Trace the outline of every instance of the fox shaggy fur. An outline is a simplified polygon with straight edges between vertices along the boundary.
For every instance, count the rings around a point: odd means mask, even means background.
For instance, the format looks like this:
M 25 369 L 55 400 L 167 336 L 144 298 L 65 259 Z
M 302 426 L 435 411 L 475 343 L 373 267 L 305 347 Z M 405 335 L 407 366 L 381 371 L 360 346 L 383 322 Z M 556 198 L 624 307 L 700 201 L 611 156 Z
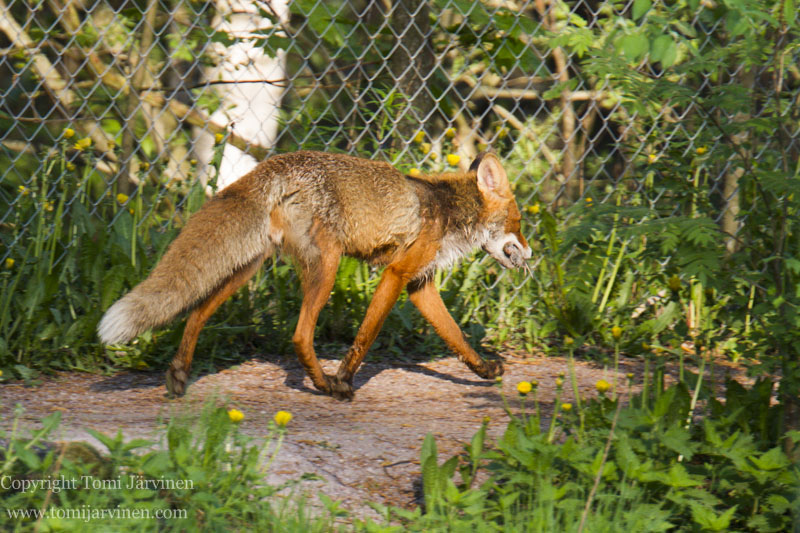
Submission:
M 481 246 L 506 268 L 521 267 L 532 253 L 519 228 L 521 218 L 505 172 L 498 158 L 491 153 L 479 155 L 467 173 L 442 174 L 415 178 L 403 174 L 388 164 L 345 155 L 303 151 L 273 156 L 209 200 L 188 222 L 148 277 L 108 309 L 98 327 L 99 337 L 107 344 L 127 342 L 148 329 L 164 325 L 186 310 L 190 311 L 181 344 L 167 374 L 167 387 L 171 395 L 184 394 L 198 334 L 211 314 L 258 270 L 264 260 L 278 250 L 293 258 L 299 270 L 304 297 L 293 341 L 296 353 L 316 388 L 339 399 L 352 399 L 352 379 L 391 308 L 405 287 L 411 300 L 444 340 L 475 373 L 487 379 L 503 373 L 501 363 L 484 361 L 469 345 L 444 305 L 433 282 L 433 274 Z M 375 265 L 386 266 L 358 334 L 336 375 L 324 375 L 313 350 L 313 334 L 318 315 L 331 293 L 341 255 L 353 256 Z

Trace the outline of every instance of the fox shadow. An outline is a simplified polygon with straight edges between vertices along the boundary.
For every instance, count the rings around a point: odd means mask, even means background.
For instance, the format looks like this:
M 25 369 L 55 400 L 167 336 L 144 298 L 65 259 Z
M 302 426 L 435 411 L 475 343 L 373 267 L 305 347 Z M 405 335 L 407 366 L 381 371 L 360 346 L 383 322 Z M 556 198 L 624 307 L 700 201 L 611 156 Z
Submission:
M 495 383 L 491 380 L 486 380 L 477 376 L 463 377 L 425 367 L 422 363 L 430 359 L 421 359 L 417 362 L 411 361 L 395 362 L 388 360 L 390 356 L 385 356 L 386 360 L 368 359 L 361 365 L 353 380 L 353 388 L 356 392 L 381 372 L 392 369 L 401 368 L 409 372 L 417 373 L 456 384 L 484 388 L 488 391 Z M 283 386 L 293 390 L 319 395 L 327 395 L 311 386 L 304 369 L 294 355 L 284 355 L 272 356 L 259 355 L 236 362 L 213 366 L 199 364 L 193 369 L 188 386 L 200 379 L 248 362 L 264 362 L 276 365 L 284 371 Z M 148 389 L 165 387 L 165 374 L 169 364 L 165 364 L 162 368 L 144 371 L 132 370 L 119 372 L 90 385 L 89 389 L 94 392 Z M 326 359 L 326 371 L 334 374 L 340 363 L 340 359 Z

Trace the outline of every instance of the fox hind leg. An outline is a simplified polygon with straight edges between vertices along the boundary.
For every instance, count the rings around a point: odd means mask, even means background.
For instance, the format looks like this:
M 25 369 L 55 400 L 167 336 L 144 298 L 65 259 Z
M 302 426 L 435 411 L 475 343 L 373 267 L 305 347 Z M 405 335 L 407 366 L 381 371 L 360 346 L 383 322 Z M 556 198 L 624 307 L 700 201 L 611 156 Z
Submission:
M 332 241 L 312 260 L 301 261 L 303 297 L 300 313 L 293 338 L 293 343 L 295 351 L 301 364 L 317 389 L 328 394 L 333 394 L 334 387 L 330 376 L 325 375 L 316 356 L 313 344 L 315 327 L 321 310 L 329 299 L 331 291 L 334 286 L 341 255 L 341 250 Z
M 166 386 L 170 397 L 182 396 L 185 392 L 190 368 L 198 337 L 206 322 L 219 306 L 223 303 L 256 273 L 269 254 L 263 254 L 237 269 L 215 289 L 198 305 L 191 312 L 187 320 L 181 342 L 166 374 Z
M 426 320 L 432 325 L 437 333 L 458 356 L 474 373 L 483 378 L 489 379 L 503 374 L 504 369 L 500 361 L 484 361 L 468 343 L 461 330 L 447 309 L 433 281 L 428 280 L 419 282 L 411 282 L 408 287 L 409 298 L 418 309 Z

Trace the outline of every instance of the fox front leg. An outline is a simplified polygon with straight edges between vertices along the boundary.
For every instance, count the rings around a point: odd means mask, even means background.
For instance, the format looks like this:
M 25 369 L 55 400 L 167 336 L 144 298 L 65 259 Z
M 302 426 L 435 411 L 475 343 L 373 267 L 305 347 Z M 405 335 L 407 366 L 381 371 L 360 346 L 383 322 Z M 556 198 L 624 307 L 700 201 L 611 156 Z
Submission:
M 428 279 L 417 282 L 413 282 L 408 285 L 409 298 L 418 309 L 426 320 L 432 325 L 437 333 L 458 356 L 474 373 L 483 378 L 490 379 L 503 374 L 504 369 L 501 361 L 484 361 L 468 343 L 461 330 L 447 309 L 433 281 Z

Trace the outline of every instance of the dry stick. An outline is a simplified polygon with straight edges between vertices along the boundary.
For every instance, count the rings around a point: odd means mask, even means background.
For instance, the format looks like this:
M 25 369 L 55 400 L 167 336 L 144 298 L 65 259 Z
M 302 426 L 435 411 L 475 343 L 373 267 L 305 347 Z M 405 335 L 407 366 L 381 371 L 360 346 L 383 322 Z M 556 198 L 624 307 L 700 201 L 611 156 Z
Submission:
M 136 141 L 134 133 L 134 126 L 137 110 L 142 104 L 138 90 L 143 84 L 147 72 L 148 50 L 153 44 L 153 29 L 158 4 L 158 0 L 149 0 L 146 10 L 139 45 L 139 53 L 138 58 L 132 53 L 130 58 L 137 60 L 132 64 L 133 70 L 131 82 L 127 87 L 127 104 L 125 112 L 126 116 L 122 118 L 124 123 L 122 142 L 122 166 L 117 183 L 119 191 L 127 194 L 131 194 L 131 167 Z
M 69 111 L 75 102 L 79 100 L 76 94 L 68 88 L 68 82 L 64 80 L 55 67 L 43 53 L 39 52 L 33 54 L 33 69 L 55 101 L 57 106 L 61 108 L 65 116 L 69 116 Z M 0 16 L 0 29 L 8 38 L 15 48 L 37 50 L 39 46 L 12 17 L 10 11 L 3 0 L 0 0 L 0 12 L 4 12 L 4 16 Z M 108 144 L 105 134 L 99 124 L 94 121 L 88 121 L 81 128 L 94 142 L 95 146 L 102 151 L 107 159 L 112 161 L 116 159 L 113 153 L 108 150 Z
M 600 482 L 602 475 L 604 466 L 607 460 L 614 434 L 614 432 L 618 419 L 622 404 L 621 399 L 617 399 L 617 406 L 608 437 L 601 461 L 598 472 L 595 478 L 594 483 L 586 502 L 577 533 L 581 533 L 582 532 L 591 507 L 592 502 Z

